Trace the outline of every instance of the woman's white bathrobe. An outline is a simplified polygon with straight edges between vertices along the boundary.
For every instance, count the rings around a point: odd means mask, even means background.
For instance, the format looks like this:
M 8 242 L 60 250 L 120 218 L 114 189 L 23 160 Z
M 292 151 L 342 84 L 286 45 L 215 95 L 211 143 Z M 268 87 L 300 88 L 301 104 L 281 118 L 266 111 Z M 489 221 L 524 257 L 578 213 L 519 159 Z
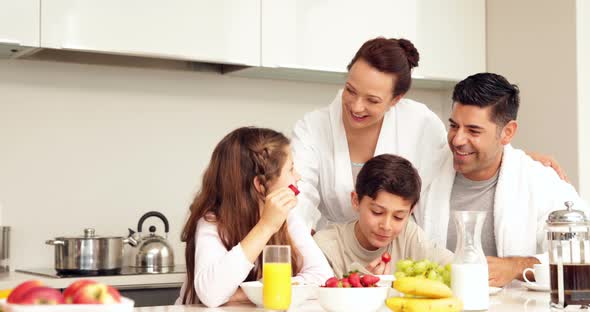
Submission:
M 546 262 L 546 236 L 544 228 L 548 215 L 552 210 L 565 209 L 564 201 L 573 201 L 575 209 L 583 210 L 587 213 L 587 208 L 573 187 L 561 179 L 551 167 L 545 167 L 539 162 L 533 160 L 522 151 L 507 144 L 504 150 L 494 201 L 494 226 L 498 257 L 517 256 L 536 256 L 542 262 Z M 430 185 L 423 189 L 419 205 L 415 212 L 416 221 L 424 230 L 428 238 L 446 247 L 448 225 L 450 216 L 450 198 L 456 171 L 453 167 L 453 155 L 447 146 L 441 150 L 442 164 L 440 170 Z
M 353 191 L 353 181 L 350 157 L 346 135 L 342 119 L 341 91 L 340 90 L 331 105 L 322 109 L 308 113 L 295 126 L 292 141 L 295 166 L 302 178 L 298 185 L 301 190 L 296 208 L 301 216 L 307 221 L 308 226 L 313 226 L 320 219 L 316 229 L 320 229 L 331 223 L 347 223 L 358 217 L 351 207 L 351 191 Z M 376 149 L 375 155 L 388 153 L 400 155 L 411 161 L 422 177 L 424 184 L 428 184 L 434 168 L 438 168 L 432 158 L 446 143 L 446 133 L 444 125 L 438 117 L 423 104 L 407 99 L 403 99 L 385 114 Z

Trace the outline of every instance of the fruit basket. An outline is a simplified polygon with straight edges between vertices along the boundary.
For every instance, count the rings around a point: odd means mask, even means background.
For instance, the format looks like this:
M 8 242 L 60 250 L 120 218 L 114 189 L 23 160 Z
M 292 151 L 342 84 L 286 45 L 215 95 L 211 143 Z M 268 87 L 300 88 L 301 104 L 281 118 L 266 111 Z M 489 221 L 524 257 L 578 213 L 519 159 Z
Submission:
M 121 297 L 121 302 L 114 304 L 70 304 L 48 305 L 31 305 L 9 304 L 4 300 L 0 300 L 0 311 L 5 312 L 52 312 L 61 311 L 68 312 L 132 312 L 134 307 L 134 301 L 125 297 Z

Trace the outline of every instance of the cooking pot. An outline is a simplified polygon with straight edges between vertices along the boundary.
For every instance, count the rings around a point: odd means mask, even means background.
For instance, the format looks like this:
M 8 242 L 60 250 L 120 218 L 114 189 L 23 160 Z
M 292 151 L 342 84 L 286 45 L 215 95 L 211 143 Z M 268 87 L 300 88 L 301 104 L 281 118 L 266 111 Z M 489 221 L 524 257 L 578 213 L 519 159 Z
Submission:
M 93 275 L 116 274 L 120 272 L 122 266 L 123 252 L 124 244 L 128 243 L 133 246 L 137 246 L 137 241 L 132 237 L 103 237 L 95 235 L 95 231 L 92 227 L 84 230 L 84 235 L 80 237 L 58 237 L 54 239 L 46 241 L 46 244 L 55 246 L 55 268 L 58 274 L 63 275 Z

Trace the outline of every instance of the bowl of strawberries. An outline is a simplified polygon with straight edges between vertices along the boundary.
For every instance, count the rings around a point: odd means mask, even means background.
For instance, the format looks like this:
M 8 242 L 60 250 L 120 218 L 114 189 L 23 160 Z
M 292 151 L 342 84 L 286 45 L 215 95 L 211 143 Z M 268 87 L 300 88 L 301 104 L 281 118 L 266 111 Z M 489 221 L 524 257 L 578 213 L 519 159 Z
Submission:
M 333 277 L 327 280 L 323 286 L 319 288 L 319 300 L 320 304 L 326 311 L 353 312 L 372 312 L 376 311 L 383 305 L 391 287 L 379 286 L 380 277 L 368 274 L 363 274 L 356 272 L 351 272 L 342 278 Z

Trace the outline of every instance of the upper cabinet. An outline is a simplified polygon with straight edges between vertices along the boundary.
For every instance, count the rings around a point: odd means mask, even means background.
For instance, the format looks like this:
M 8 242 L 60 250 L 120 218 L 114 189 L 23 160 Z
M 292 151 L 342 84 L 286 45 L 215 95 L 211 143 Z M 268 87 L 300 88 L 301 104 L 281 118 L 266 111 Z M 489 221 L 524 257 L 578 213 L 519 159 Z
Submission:
M 25 47 L 39 47 L 39 22 L 40 0 L 0 0 L 0 44 L 4 49 L 0 48 L 0 54 L 6 54 L 15 53 Z
M 256 66 L 260 65 L 260 0 L 185 0 L 167 1 L 145 0 L 112 0 L 90 1 L 64 0 L 43 0 L 41 10 L 41 46 L 45 48 L 65 49 L 142 56 L 231 64 L 238 64 Z
M 341 73 L 346 71 L 346 67 L 362 43 L 371 38 L 379 36 L 390 38 L 406 38 L 414 43 L 421 55 L 420 65 L 414 73 L 416 77 L 425 79 L 458 80 L 469 74 L 485 70 L 485 0 L 449 0 L 445 1 L 431 0 L 406 1 L 402 0 L 369 0 L 362 2 L 334 0 L 286 0 L 282 1 L 270 0 L 262 0 L 262 43 L 261 66 L 272 68 L 300 69 Z
M 420 53 L 420 64 L 414 73 L 415 75 L 433 79 L 440 79 L 461 80 L 472 74 L 486 71 L 486 25 L 485 0 L 447 0 L 443 1 L 431 0 L 418 0 L 416 20 L 417 32 L 415 43 Z
M 345 72 L 348 64 L 358 49 L 367 39 L 379 36 L 392 37 L 404 36 L 412 39 L 416 37 L 414 22 L 416 7 L 414 1 L 396 0 L 368 0 L 363 2 L 334 0 L 286 0 L 282 1 L 270 0 L 262 0 L 262 65 L 269 67 L 297 68 L 338 72 Z

